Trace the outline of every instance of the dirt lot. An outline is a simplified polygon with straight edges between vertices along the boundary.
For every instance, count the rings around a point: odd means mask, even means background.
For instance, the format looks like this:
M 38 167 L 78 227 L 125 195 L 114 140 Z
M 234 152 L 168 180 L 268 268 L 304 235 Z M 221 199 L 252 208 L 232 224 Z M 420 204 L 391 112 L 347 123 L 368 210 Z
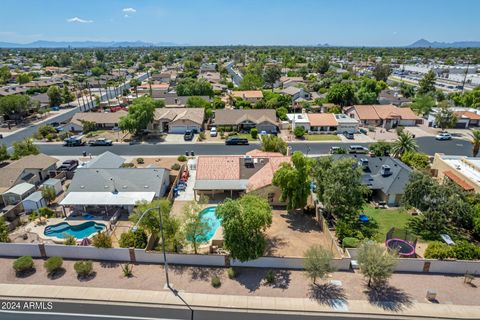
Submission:
M 131 162 L 138 168 L 145 168 L 151 165 L 154 165 L 158 167 L 163 168 L 171 169 L 172 165 L 176 164 L 177 162 L 180 166 L 186 162 L 181 162 L 177 160 L 177 157 L 143 157 L 145 163 L 141 164 L 137 164 L 137 158 L 134 158 Z
M 272 225 L 266 232 L 269 239 L 269 244 L 266 255 L 275 256 L 303 256 L 303 250 L 313 245 L 320 245 L 326 248 L 332 248 L 332 242 L 325 233 L 321 232 L 317 222 L 310 216 L 299 213 L 289 213 L 283 210 L 273 210 Z M 336 253 L 336 249 L 332 251 Z M 340 255 L 336 254 L 337 257 Z

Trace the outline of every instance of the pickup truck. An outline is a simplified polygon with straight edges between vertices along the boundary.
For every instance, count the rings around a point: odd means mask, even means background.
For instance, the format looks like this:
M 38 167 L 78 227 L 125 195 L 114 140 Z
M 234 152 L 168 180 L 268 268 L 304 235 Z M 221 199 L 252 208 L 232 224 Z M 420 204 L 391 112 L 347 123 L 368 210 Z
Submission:
M 64 139 L 64 145 L 67 146 L 82 146 L 86 143 L 82 140 L 82 138 L 78 136 L 71 136 L 71 137 Z
M 72 171 L 78 167 L 79 162 L 76 160 L 65 160 L 58 169 L 60 171 Z
M 110 140 L 103 138 L 99 138 L 95 140 L 89 140 L 88 143 L 91 146 L 112 146 L 112 140 Z

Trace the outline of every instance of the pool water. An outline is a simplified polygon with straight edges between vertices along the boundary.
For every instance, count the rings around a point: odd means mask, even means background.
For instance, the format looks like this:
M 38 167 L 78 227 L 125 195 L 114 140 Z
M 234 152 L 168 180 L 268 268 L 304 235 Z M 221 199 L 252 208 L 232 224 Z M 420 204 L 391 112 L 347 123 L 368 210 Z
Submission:
M 199 214 L 201 217 L 202 221 L 204 221 L 208 224 L 209 228 L 208 232 L 203 236 L 197 236 L 197 241 L 200 242 L 208 242 L 214 235 L 216 231 L 221 224 L 221 219 L 219 219 L 216 215 L 216 207 L 210 207 L 203 209 Z
M 93 234 L 105 230 L 106 226 L 103 224 L 97 223 L 93 221 L 89 221 L 78 225 L 71 225 L 67 222 L 63 222 L 55 225 L 47 226 L 44 231 L 44 235 L 51 237 L 55 237 L 63 239 L 69 236 L 72 236 L 79 239 L 87 238 Z

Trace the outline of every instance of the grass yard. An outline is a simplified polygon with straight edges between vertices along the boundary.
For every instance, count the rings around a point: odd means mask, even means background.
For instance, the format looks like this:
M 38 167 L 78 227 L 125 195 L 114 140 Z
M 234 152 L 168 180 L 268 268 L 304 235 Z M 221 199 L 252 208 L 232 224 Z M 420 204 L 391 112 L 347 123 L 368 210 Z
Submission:
M 304 136 L 306 140 L 311 141 L 339 141 L 340 139 L 337 135 L 325 134 L 315 134 L 311 135 L 307 134 Z
M 257 139 L 253 139 L 251 135 L 252 134 L 246 133 L 239 133 L 233 136 L 236 136 L 234 137 L 244 138 L 248 140 L 249 141 L 257 141 Z
M 377 222 L 379 227 L 377 237 L 376 235 L 376 240 L 383 243 L 385 241 L 386 233 L 393 227 L 403 229 L 406 225 L 408 221 L 411 216 L 407 211 L 400 209 L 376 209 L 371 206 L 366 206 L 363 211 L 367 215 L 372 218 Z

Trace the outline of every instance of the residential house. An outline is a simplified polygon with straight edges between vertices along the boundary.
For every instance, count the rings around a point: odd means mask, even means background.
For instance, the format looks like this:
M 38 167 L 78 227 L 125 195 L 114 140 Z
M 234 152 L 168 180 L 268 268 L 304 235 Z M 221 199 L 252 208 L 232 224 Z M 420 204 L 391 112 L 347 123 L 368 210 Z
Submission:
M 356 119 L 348 117 L 347 115 L 343 114 L 335 114 L 335 116 L 337 124 L 337 132 L 340 133 L 346 133 L 344 132 L 353 133 L 358 132 L 358 129 L 359 123 Z
M 350 117 L 360 121 L 361 125 L 368 126 L 380 126 L 386 129 L 394 128 L 399 125 L 404 126 L 414 126 L 417 124 L 421 124 L 423 120 L 416 115 L 409 107 L 404 107 L 400 108 L 392 105 L 354 105 L 345 109 L 345 113 Z
M 160 108 L 155 110 L 154 119 L 147 127 L 147 131 L 151 134 L 156 134 L 156 135 L 164 133 L 179 134 L 183 134 L 188 130 L 193 130 L 199 133 L 203 127 L 204 117 L 205 112 L 203 108 Z
M 279 81 L 279 85 L 276 87 L 281 86 L 282 88 L 295 87 L 301 84 L 304 84 L 305 82 L 303 78 L 304 77 L 294 77 L 282 76 Z
M 83 122 L 92 122 L 96 124 L 96 128 L 100 130 L 105 129 L 112 130 L 110 129 L 118 128 L 118 124 L 120 120 L 120 118 L 125 116 L 129 113 L 124 110 L 120 110 L 116 112 L 79 112 L 75 113 L 71 120 L 64 126 L 65 130 L 75 132 L 79 132 L 83 131 Z
M 126 159 L 113 153 L 109 151 L 107 151 L 97 156 L 90 160 L 81 164 L 78 168 L 83 169 L 108 169 L 119 168 L 125 163 Z
M 186 107 L 186 106 L 188 99 L 192 97 L 193 96 L 179 96 L 174 92 L 165 92 L 167 93 L 158 92 L 158 94 L 155 94 L 154 97 L 157 100 L 163 100 L 165 103 L 165 107 L 169 108 L 173 108 Z M 197 96 L 209 102 L 211 102 L 212 101 L 210 97 L 206 96 Z
M 202 65 L 200 67 L 200 71 L 201 73 L 210 72 L 215 72 L 217 69 L 216 63 L 202 63 Z
M 405 97 L 398 91 L 400 90 L 388 89 L 383 89 L 379 94 L 378 100 L 380 104 L 385 105 L 391 104 L 396 106 L 399 107 L 403 106 L 411 102 L 411 99 Z
M 479 110 L 472 108 L 458 107 L 454 107 L 450 109 L 455 113 L 457 117 L 457 121 L 454 128 L 463 128 L 461 129 L 472 127 L 478 127 L 480 124 L 480 114 Z M 429 114 L 427 119 L 427 123 L 429 127 L 437 127 L 436 120 L 436 114 L 439 110 L 438 108 L 434 108 Z
M 336 120 L 335 115 L 331 113 L 315 113 L 311 114 L 307 114 L 308 118 L 310 122 L 310 128 L 309 132 L 313 133 L 317 133 L 330 132 L 336 133 L 338 124 Z
M 244 100 L 252 103 L 256 103 L 257 102 L 263 98 L 263 94 L 262 91 L 258 90 L 249 90 L 247 91 L 232 91 L 231 96 L 234 98 L 240 98 Z
M 332 155 L 334 159 L 351 158 L 357 162 L 357 166 L 362 168 L 363 172 L 362 177 L 362 184 L 366 185 L 371 191 L 370 198 L 375 201 L 382 201 L 391 206 L 396 206 L 400 205 L 405 188 L 409 181 L 412 169 L 398 159 L 390 157 L 372 157 L 365 155 L 343 154 Z
M 302 113 L 293 113 L 287 114 L 287 117 L 288 121 L 291 125 L 291 129 L 293 130 L 297 127 L 300 126 L 304 128 L 307 132 L 310 131 L 310 121 L 308 115 L 304 112 L 300 112 Z
M 244 110 L 234 109 L 219 109 L 214 111 L 214 118 L 212 122 L 212 126 L 232 128 L 234 131 L 243 132 L 248 132 L 253 128 L 257 128 L 258 132 L 266 131 L 267 133 L 278 132 L 277 128 L 278 124 L 275 110 L 271 109 L 248 109 Z
M 149 94 L 150 96 L 150 89 L 151 91 L 151 96 L 154 98 L 160 98 L 161 96 L 169 91 L 170 85 L 169 83 L 154 83 L 150 84 L 146 83 L 139 86 L 137 88 L 139 95 Z
M 281 199 L 281 190 L 277 187 L 272 185 L 273 174 L 279 169 L 281 163 L 290 162 L 290 158 L 279 153 L 265 152 L 254 150 L 243 156 L 200 156 L 197 158 L 194 189 L 195 197 L 202 195 L 206 195 L 211 199 L 222 199 L 228 197 L 237 197 L 247 193 L 252 193 L 257 194 L 268 199 L 269 204 L 274 206 L 286 204 Z
M 111 209 L 123 209 L 131 212 L 136 204 L 140 201 L 145 201 L 150 202 L 155 199 L 165 196 L 170 184 L 169 174 L 170 170 L 166 169 L 152 168 L 121 168 L 101 169 L 98 168 L 94 169 L 85 169 L 77 170 L 70 184 L 65 197 L 60 203 L 63 206 L 67 206 L 71 207 L 76 211 L 80 211 L 84 212 L 104 210 L 107 212 Z
M 465 191 L 480 192 L 480 158 L 464 156 L 445 155 L 441 153 L 436 153 L 432 165 L 432 170 L 440 182 L 447 180 L 456 184 Z
M 291 97 L 293 102 L 299 102 L 303 101 L 308 100 L 310 99 L 310 95 L 307 91 L 306 93 L 303 88 L 295 87 L 294 86 L 290 86 L 281 90 L 280 91 L 281 94 L 288 95 Z

